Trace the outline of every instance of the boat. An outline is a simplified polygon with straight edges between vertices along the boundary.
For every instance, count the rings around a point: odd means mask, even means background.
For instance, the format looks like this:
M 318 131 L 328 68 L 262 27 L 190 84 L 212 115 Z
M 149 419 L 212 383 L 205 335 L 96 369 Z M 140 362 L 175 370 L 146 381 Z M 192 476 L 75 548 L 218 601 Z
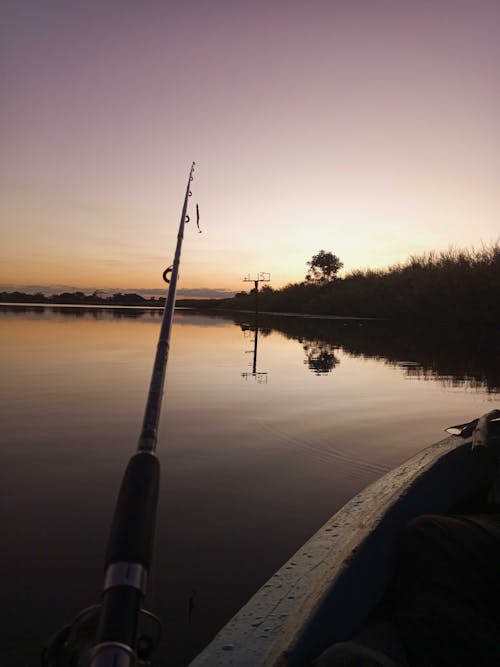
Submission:
M 453 434 L 420 452 L 360 492 L 335 514 L 282 566 L 220 631 L 206 648 L 190 663 L 190 667 L 235 666 L 296 667 L 311 664 L 328 646 L 351 639 L 359 633 L 383 598 L 394 570 L 397 539 L 403 526 L 413 518 L 426 514 L 464 513 L 485 510 L 488 492 L 496 480 L 498 451 L 500 446 L 500 410 L 495 410 L 480 418 L 450 429 Z

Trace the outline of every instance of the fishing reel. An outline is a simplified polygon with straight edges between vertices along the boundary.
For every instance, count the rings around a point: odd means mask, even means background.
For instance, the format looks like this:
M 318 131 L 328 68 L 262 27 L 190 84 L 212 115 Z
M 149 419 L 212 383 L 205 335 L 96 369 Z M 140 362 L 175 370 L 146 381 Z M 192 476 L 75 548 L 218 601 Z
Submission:
M 50 639 L 47 646 L 42 652 L 41 661 L 42 667 L 90 667 L 93 657 L 101 605 L 95 605 L 85 609 L 75 618 L 71 624 L 65 626 Z M 135 664 L 139 667 L 151 667 L 154 652 L 160 641 L 162 628 L 160 620 L 153 614 L 141 608 L 138 621 L 137 643 L 135 649 L 137 660 Z

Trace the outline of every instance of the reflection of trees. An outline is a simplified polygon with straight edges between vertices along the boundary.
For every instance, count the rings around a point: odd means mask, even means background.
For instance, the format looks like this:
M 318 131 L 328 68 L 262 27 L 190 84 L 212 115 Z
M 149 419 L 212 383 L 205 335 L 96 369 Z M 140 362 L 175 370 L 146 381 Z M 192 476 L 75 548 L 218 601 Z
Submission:
M 17 306 L 1 304 L 0 309 L 5 312 L 29 314 L 42 314 L 46 309 L 51 312 L 63 317 L 83 319 L 105 320 L 116 319 L 155 320 L 160 320 L 162 316 L 162 309 L 131 307 L 127 308 L 107 307 L 73 307 L 69 306 L 65 307 L 49 305 L 33 306 Z
M 308 365 L 309 369 L 318 376 L 329 373 L 340 363 L 339 359 L 334 354 L 336 348 L 328 343 L 321 341 L 302 340 L 302 346 L 305 352 L 306 356 L 304 363 Z
M 272 331 L 278 331 L 287 338 L 298 341 L 304 349 L 307 366 L 318 376 L 332 371 L 339 362 L 334 353 L 338 348 L 354 357 L 376 358 L 402 369 L 407 376 L 421 380 L 438 381 L 448 387 L 463 387 L 473 389 L 485 389 L 491 393 L 500 392 L 500 357 L 498 353 L 498 334 L 493 326 L 468 327 L 456 325 L 428 325 L 423 322 L 412 326 L 394 321 L 330 319 L 275 316 L 260 313 L 259 318 L 259 336 L 267 336 Z M 98 319 L 135 319 L 141 321 L 160 321 L 162 314 L 161 309 L 105 308 L 72 308 L 57 306 L 48 307 L 62 317 L 94 317 Z M 200 311 L 189 310 L 189 318 L 194 321 L 199 315 L 204 323 L 223 318 L 249 330 L 256 325 L 249 324 L 249 314 Z M 46 306 L 17 306 L 1 305 L 0 310 L 18 313 L 28 313 L 35 317 L 41 313 Z M 176 311 L 179 317 L 184 311 Z
M 424 366 L 391 363 L 391 365 L 398 367 L 403 368 L 407 376 L 413 378 L 423 381 L 439 381 L 444 387 L 452 389 L 455 388 L 462 388 L 474 390 L 480 390 L 486 387 L 489 392 L 495 393 L 500 390 L 499 386 L 491 388 L 487 387 L 487 377 L 480 378 L 467 374 L 446 375 L 442 372 L 439 373 L 432 369 L 423 367 Z
M 380 359 L 400 368 L 409 376 L 417 379 L 437 381 L 448 387 L 461 387 L 473 389 L 485 389 L 491 393 L 500 393 L 500 357 L 498 353 L 498 333 L 493 326 L 460 326 L 454 323 L 428 324 L 424 322 L 410 325 L 401 322 L 385 320 L 331 319 L 278 316 L 260 313 L 259 318 L 260 324 L 302 344 L 306 341 L 322 342 L 330 345 L 332 350 L 339 349 L 355 357 Z M 219 312 L 218 316 L 228 319 L 240 325 L 249 315 Z

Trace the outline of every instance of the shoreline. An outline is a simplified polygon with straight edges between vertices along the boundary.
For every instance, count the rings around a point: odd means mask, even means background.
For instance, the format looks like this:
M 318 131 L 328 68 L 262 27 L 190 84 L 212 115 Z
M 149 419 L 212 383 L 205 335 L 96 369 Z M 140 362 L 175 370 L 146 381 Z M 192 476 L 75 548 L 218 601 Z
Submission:
M 15 307 L 58 308 L 102 309 L 114 309 L 163 310 L 163 306 L 134 305 L 88 304 L 56 303 L 18 302 L 0 302 L 0 307 Z M 388 318 L 380 318 L 356 316 L 345 316 L 302 313 L 270 311 L 259 311 L 259 315 L 283 317 L 295 317 L 307 319 L 350 320 L 357 320 L 382 321 Z M 194 306 L 176 306 L 174 310 L 189 310 L 205 314 L 210 313 L 243 313 L 255 315 L 255 310 L 214 308 L 198 308 Z

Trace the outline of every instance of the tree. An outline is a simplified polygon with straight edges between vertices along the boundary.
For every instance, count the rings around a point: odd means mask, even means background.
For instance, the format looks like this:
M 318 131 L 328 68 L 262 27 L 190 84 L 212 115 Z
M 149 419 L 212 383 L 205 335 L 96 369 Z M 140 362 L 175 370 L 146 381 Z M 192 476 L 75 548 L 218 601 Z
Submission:
M 338 257 L 331 252 L 321 250 L 316 254 L 307 263 L 309 270 L 306 276 L 306 281 L 322 285 L 335 280 L 336 274 L 343 266 L 343 264 Z

